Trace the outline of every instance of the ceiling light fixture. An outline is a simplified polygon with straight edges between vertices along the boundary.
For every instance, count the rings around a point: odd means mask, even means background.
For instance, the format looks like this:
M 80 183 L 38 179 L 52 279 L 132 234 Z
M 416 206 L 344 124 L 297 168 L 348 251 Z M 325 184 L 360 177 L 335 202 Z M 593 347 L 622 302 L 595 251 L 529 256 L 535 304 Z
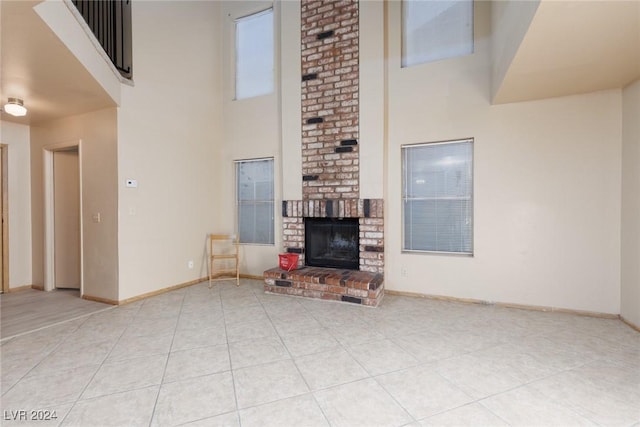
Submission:
M 7 113 L 11 115 L 19 117 L 26 115 L 27 111 L 23 104 L 23 100 L 18 98 L 13 98 L 9 97 L 7 102 L 4 106 L 3 110 Z

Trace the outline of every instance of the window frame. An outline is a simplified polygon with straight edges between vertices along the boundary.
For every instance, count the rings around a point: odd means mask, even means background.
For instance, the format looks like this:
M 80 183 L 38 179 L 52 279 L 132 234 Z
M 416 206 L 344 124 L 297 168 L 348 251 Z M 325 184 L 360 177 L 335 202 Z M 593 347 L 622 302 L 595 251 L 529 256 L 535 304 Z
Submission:
M 233 19 L 233 97 L 233 101 L 243 101 L 265 96 L 273 95 L 276 90 L 276 53 L 277 48 L 276 43 L 276 17 L 274 5 L 269 6 L 269 7 L 248 13 Z M 248 18 L 256 18 L 265 14 L 271 14 L 272 18 L 272 53 L 271 90 L 267 92 L 245 97 L 238 97 L 238 64 L 239 60 L 238 39 L 238 23 Z
M 431 142 L 401 145 L 401 172 L 402 176 L 401 183 L 400 199 L 401 207 L 401 253 L 418 254 L 445 255 L 464 257 L 475 257 L 475 196 L 474 185 L 475 155 L 475 141 L 473 137 L 464 138 Z M 455 144 L 458 143 L 470 143 L 471 150 L 470 173 L 471 181 L 469 199 L 471 203 L 470 251 L 449 251 L 416 249 L 410 249 L 405 247 L 405 234 L 406 230 L 405 217 L 405 208 L 407 200 L 415 200 L 418 198 L 409 198 L 406 196 L 407 192 L 405 154 L 405 149 L 417 148 L 427 146 Z
M 239 159 L 234 161 L 235 187 L 235 193 L 234 197 L 235 201 L 235 214 L 236 232 L 238 236 L 239 245 L 268 246 L 275 246 L 276 238 L 275 221 L 276 217 L 275 178 L 275 161 L 274 157 L 260 157 L 262 158 Z M 263 201 L 263 203 L 272 203 L 271 218 L 271 236 L 272 238 L 270 243 L 246 242 L 241 242 L 240 223 L 240 201 L 239 192 L 240 188 L 239 171 L 240 164 L 259 162 L 262 161 L 271 161 L 271 191 L 272 197 L 271 201 Z M 252 200 L 255 204 L 255 199 Z

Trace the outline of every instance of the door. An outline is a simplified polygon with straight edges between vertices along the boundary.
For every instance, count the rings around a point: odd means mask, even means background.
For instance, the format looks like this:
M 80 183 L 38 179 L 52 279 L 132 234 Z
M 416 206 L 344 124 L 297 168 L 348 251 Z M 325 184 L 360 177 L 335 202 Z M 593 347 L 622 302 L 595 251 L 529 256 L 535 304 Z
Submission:
M 3 229 L 5 219 L 4 212 L 4 205 L 3 201 L 4 195 L 4 179 L 5 181 L 3 164 L 4 156 L 4 149 L 0 149 L 0 215 L 1 219 L 0 232 L 0 242 L 2 242 L 0 245 L 0 292 L 5 292 L 4 267 L 4 238 L 5 238 Z
M 53 190 L 54 212 L 54 283 L 56 288 L 63 288 L 80 289 L 81 276 L 80 213 L 80 189 L 79 156 L 77 147 L 69 150 L 53 152 Z
M 0 218 L 1 222 L 0 227 L 0 292 L 8 292 L 9 288 L 8 241 L 9 238 L 8 233 L 8 173 L 7 165 L 8 161 L 8 146 L 5 144 L 0 144 Z

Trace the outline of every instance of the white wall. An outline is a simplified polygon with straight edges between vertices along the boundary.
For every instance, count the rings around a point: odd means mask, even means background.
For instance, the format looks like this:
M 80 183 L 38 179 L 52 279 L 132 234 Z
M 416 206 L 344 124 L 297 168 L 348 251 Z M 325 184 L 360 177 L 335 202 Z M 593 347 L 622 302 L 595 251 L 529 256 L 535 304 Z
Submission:
M 279 5 L 281 12 L 280 50 L 281 104 L 281 114 L 282 176 L 282 200 L 302 200 L 302 106 L 301 97 L 302 87 L 301 80 L 302 76 L 301 53 L 301 3 L 296 1 L 279 1 Z
M 369 198 L 379 199 L 384 197 L 385 145 L 386 130 L 385 111 L 385 64 L 381 60 L 384 56 L 384 44 L 385 32 L 380 30 L 384 27 L 384 1 L 365 1 L 359 3 L 359 94 L 360 98 L 359 130 L 360 198 L 365 199 Z
M 219 189 L 234 185 L 219 173 L 221 163 L 218 150 L 221 143 L 221 65 L 220 2 L 194 2 L 139 1 L 132 4 L 134 71 L 135 87 L 122 86 L 122 104 L 118 111 L 118 178 L 119 228 L 118 233 L 120 285 L 119 299 L 122 300 L 207 276 L 206 235 L 217 230 L 229 205 L 218 196 Z M 137 179 L 138 188 L 125 188 L 125 179 Z M 194 269 L 187 268 L 189 260 L 194 260 Z
M 484 2 L 476 2 L 475 51 L 473 55 L 400 69 L 400 1 L 388 3 L 388 155 L 385 282 L 388 289 L 447 296 L 610 313 L 620 313 L 620 219 L 621 91 L 615 90 L 570 97 L 496 106 L 491 106 L 490 5 Z M 474 257 L 401 253 L 401 145 L 463 138 L 474 137 Z M 402 277 L 400 269 L 406 269 L 408 277 Z
M 622 128 L 622 210 L 621 247 L 622 260 L 621 265 L 621 315 L 627 320 L 640 327 L 640 184 L 640 79 L 624 88 L 622 98 L 622 109 L 623 113 Z
M 221 3 L 223 20 L 222 31 L 217 34 L 223 41 L 222 57 L 223 61 L 223 138 L 224 144 L 221 161 L 218 165 L 221 174 L 218 188 L 220 200 L 223 207 L 220 211 L 221 219 L 217 226 L 219 232 L 232 232 L 237 225 L 235 215 L 235 160 L 269 157 L 274 157 L 274 187 L 275 191 L 274 226 L 275 245 L 258 245 L 242 244 L 240 250 L 242 274 L 261 276 L 265 270 L 277 266 L 278 254 L 282 249 L 281 234 L 281 225 L 282 175 L 281 170 L 290 167 L 282 162 L 281 149 L 279 104 L 280 77 L 279 55 L 275 57 L 275 90 L 271 94 L 235 101 L 234 76 L 235 55 L 234 50 L 235 28 L 233 20 L 274 6 L 275 32 L 275 46 L 279 46 L 280 3 L 273 4 L 269 1 L 239 2 L 227 1 Z M 300 86 L 300 80 L 287 84 Z M 289 75 L 295 74 L 289 69 Z M 299 179 L 297 185 L 302 186 Z
M 83 291 L 84 295 L 115 301 L 118 299 L 118 257 L 117 234 L 118 228 L 116 179 L 117 175 L 116 112 L 115 107 L 41 123 L 31 126 L 32 227 L 33 241 L 33 284 L 40 286 L 44 286 L 44 257 L 45 251 L 44 232 L 44 167 L 43 154 L 45 148 L 61 144 L 80 144 L 81 182 L 82 189 Z M 101 218 L 99 223 L 93 221 L 93 215 L 99 213 Z
M 0 125 L 0 143 L 8 145 L 7 151 L 8 159 L 7 165 L 8 171 L 9 235 L 9 287 L 14 288 L 33 284 L 32 277 L 32 259 L 31 255 L 32 247 L 31 208 L 30 143 L 30 130 L 29 126 L 2 121 Z

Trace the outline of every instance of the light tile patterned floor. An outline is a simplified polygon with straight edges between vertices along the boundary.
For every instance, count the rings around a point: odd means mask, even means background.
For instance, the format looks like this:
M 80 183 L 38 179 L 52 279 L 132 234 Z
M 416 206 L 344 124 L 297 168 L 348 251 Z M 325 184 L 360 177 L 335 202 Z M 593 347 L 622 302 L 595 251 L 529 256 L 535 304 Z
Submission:
M 2 425 L 73 426 L 292 426 L 577 425 L 632 426 L 640 423 L 640 334 L 619 321 L 387 295 L 378 309 L 263 294 L 261 281 L 243 280 L 240 287 L 222 281 L 210 290 L 205 283 L 189 287 L 4 341 L 1 346 Z M 16 417 L 33 415 L 32 410 L 56 411 L 57 419 L 50 421 L 11 421 Z

